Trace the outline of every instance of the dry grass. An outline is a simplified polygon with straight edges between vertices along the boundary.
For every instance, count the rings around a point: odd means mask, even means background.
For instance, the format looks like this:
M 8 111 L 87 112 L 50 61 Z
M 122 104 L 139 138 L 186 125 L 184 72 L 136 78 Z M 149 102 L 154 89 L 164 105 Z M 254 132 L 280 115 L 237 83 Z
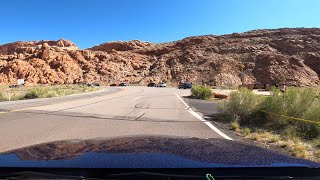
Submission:
M 286 137 L 285 137 L 281 134 L 276 134 L 275 132 L 271 132 L 264 130 L 260 129 L 256 129 L 252 132 L 248 127 L 242 129 L 239 127 L 238 133 L 239 132 L 246 138 L 252 139 L 253 140 L 259 142 L 258 145 L 269 147 L 287 154 L 290 155 L 297 157 L 306 159 L 318 162 L 320 162 L 320 140 L 308 141 L 306 141 L 296 136 L 291 136 L 290 138 Z
M 314 152 L 313 155 L 314 159 L 312 159 L 313 161 L 320 162 L 320 150 L 318 150 Z
M 234 120 L 231 124 L 231 129 L 235 131 L 239 131 L 240 127 L 240 126 L 237 120 Z
M 251 138 L 256 141 L 261 139 L 259 135 L 260 134 L 255 133 L 251 135 Z
M 81 93 L 87 92 L 96 91 L 100 89 L 99 87 L 91 87 L 79 85 L 57 85 L 55 86 L 36 86 L 32 87 L 24 86 L 20 88 L 16 88 L 0 87 L 1 88 L 0 95 L 0 101 L 18 100 L 27 99 L 41 98 L 50 97 L 62 96 L 67 95 Z
M 294 156 L 302 158 L 306 158 L 307 156 L 307 150 L 306 146 L 305 146 L 301 144 L 295 144 L 291 149 L 291 154 Z
M 271 132 L 261 131 L 263 132 L 255 132 L 247 134 L 248 133 L 244 131 L 244 135 L 246 136 L 251 135 L 248 137 L 254 140 L 258 140 L 270 143 L 275 143 L 280 141 L 280 139 L 279 135 L 272 134 Z
M 278 136 L 274 135 L 272 136 L 270 136 L 268 140 L 269 143 L 275 143 L 279 141 L 280 139 Z
M 249 136 L 251 132 L 250 128 L 246 128 L 248 127 L 244 128 L 243 132 L 245 136 Z

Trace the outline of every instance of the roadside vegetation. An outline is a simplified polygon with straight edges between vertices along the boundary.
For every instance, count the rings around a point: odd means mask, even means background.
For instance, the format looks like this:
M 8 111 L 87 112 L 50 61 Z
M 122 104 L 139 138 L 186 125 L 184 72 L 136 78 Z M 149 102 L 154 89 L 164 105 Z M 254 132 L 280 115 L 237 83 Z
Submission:
M 271 96 L 262 96 L 256 95 L 247 89 L 241 89 L 238 91 L 231 93 L 229 99 L 220 102 L 219 109 L 222 119 L 231 124 L 230 128 L 243 136 L 259 142 L 277 147 L 294 156 L 314 160 L 320 162 L 320 102 L 319 89 L 315 88 L 288 88 L 285 94 L 274 88 Z
M 52 97 L 62 96 L 81 93 L 88 92 L 96 91 L 102 88 L 97 87 L 91 87 L 80 85 L 57 85 L 53 86 L 44 86 L 28 87 L 16 88 L 0 87 L 0 101 L 18 100 L 29 99 L 41 98 Z
M 200 85 L 193 85 L 192 90 L 191 88 L 191 93 L 192 97 L 199 99 L 203 99 L 207 100 L 211 98 L 211 89 L 208 87 Z

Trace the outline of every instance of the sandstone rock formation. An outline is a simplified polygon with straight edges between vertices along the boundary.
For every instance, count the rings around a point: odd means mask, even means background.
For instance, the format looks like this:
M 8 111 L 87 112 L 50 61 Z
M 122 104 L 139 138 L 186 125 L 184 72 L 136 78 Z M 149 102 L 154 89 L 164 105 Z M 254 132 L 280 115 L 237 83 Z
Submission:
M 285 83 L 290 86 L 316 86 L 320 84 L 320 29 L 314 28 L 286 28 L 271 30 L 256 30 L 243 33 L 237 33 L 219 36 L 210 35 L 190 37 L 174 42 L 155 44 L 136 40 L 127 42 L 109 42 L 84 50 L 79 50 L 75 44 L 63 39 L 56 41 L 44 41 L 18 42 L 0 45 L 0 83 L 4 84 L 15 83 L 21 77 L 29 83 L 37 84 L 62 84 L 88 82 L 99 82 L 103 84 L 109 84 L 123 82 L 138 84 L 145 84 L 151 81 L 156 82 L 163 81 L 174 84 L 182 80 L 191 81 L 195 83 L 204 83 L 208 85 L 227 86 L 237 86 L 243 83 L 261 85 L 279 83 Z

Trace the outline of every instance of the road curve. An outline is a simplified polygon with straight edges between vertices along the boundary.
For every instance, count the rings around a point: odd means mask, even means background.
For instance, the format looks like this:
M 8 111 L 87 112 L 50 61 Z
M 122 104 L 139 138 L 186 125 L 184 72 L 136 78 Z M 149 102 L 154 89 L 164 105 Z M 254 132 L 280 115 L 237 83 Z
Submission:
M 109 87 L 100 92 L 49 99 L 42 99 L 13 102 L 4 102 L 0 103 L 0 152 L 6 151 L 36 144 L 60 140 L 75 139 L 89 139 L 103 137 L 115 137 L 145 135 L 174 136 L 205 138 L 223 138 L 205 123 L 191 114 L 179 97 L 189 95 L 190 90 L 181 90 L 174 88 L 132 87 L 114 88 L 116 87 Z

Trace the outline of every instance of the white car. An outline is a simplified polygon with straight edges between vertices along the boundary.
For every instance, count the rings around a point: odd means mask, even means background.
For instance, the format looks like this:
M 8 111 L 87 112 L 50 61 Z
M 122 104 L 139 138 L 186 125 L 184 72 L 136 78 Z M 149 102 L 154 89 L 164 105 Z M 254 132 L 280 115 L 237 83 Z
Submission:
M 161 82 L 156 86 L 159 87 L 166 87 L 166 83 L 162 82 Z

